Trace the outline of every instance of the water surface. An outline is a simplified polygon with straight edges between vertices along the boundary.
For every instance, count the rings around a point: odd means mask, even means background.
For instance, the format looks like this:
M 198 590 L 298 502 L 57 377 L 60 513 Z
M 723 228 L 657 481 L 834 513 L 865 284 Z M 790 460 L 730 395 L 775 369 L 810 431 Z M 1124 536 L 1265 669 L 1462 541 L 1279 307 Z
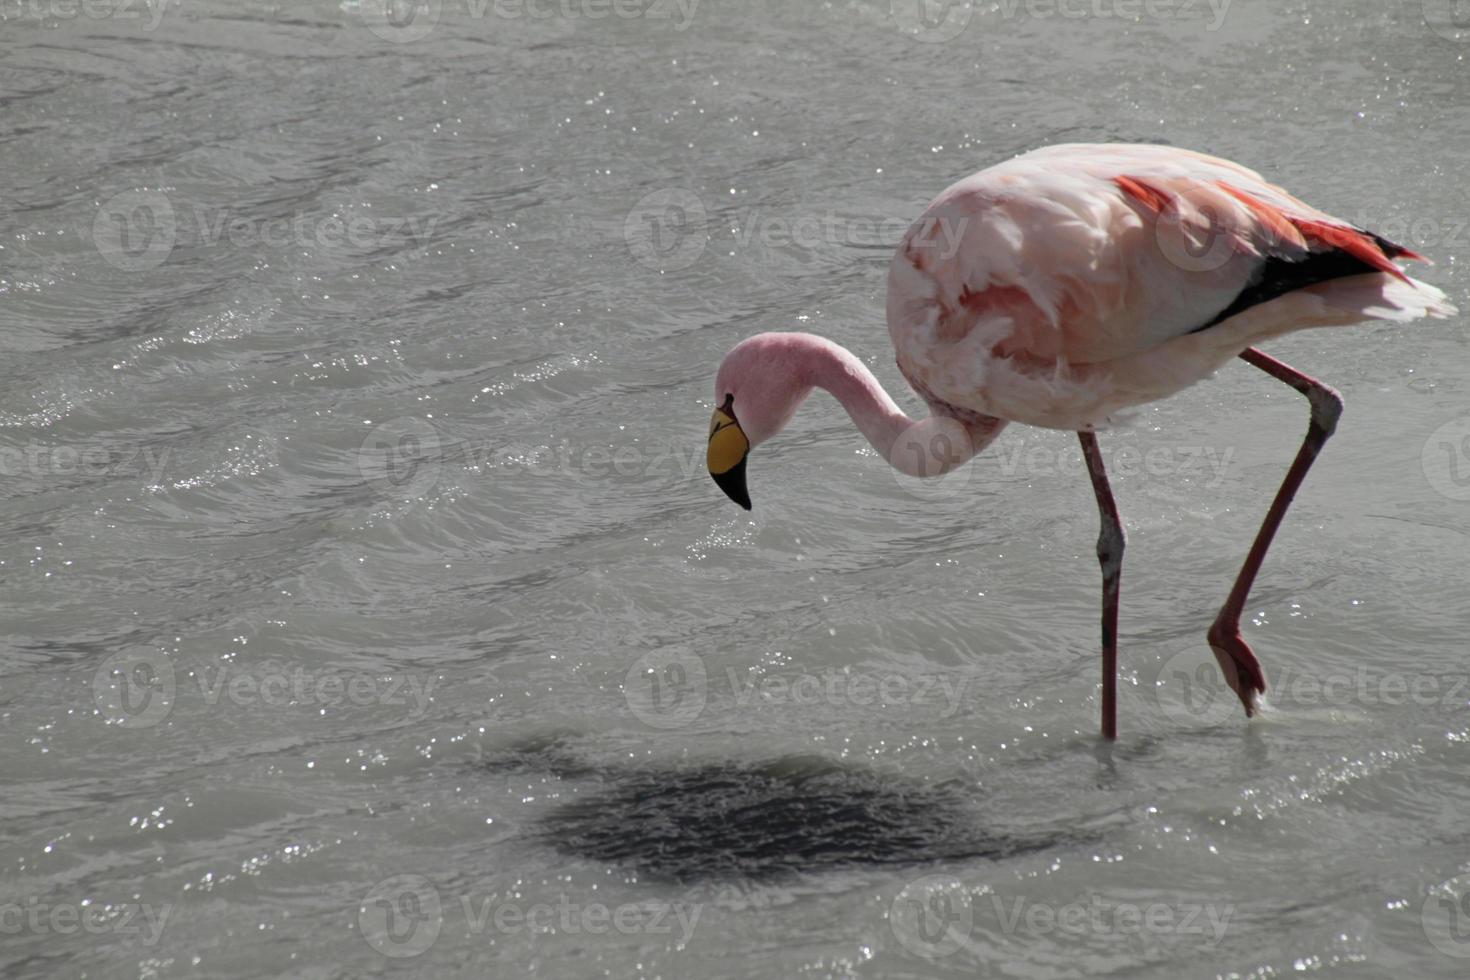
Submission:
M 640 5 L 435 3 L 422 10 L 205 0 L 151 8 L 0 1 L 0 481 L 0 774 L 0 968 L 7 977 L 342 976 L 758 977 L 1463 975 L 1470 955 L 1466 605 L 1470 377 L 1464 319 L 1296 334 L 1269 350 L 1341 389 L 1348 413 L 1289 516 L 1250 603 L 1246 633 L 1266 664 L 1273 707 L 1249 724 L 1220 686 L 1202 639 L 1307 422 L 1302 398 L 1240 363 L 1102 438 L 1130 535 L 1123 588 L 1121 741 L 1098 746 L 1096 510 L 1070 434 L 1015 428 L 956 479 L 920 486 L 889 474 L 832 400 L 819 396 L 751 464 L 752 514 L 730 506 L 699 470 L 714 371 L 724 350 L 758 330 L 812 330 L 853 348 L 912 412 L 882 321 L 885 264 L 902 228 L 950 181 L 1020 151 L 1056 141 L 1160 141 L 1239 158 L 1311 201 L 1437 259 L 1428 276 L 1469 307 L 1470 46 L 1443 3 L 950 4 L 733 2 Z

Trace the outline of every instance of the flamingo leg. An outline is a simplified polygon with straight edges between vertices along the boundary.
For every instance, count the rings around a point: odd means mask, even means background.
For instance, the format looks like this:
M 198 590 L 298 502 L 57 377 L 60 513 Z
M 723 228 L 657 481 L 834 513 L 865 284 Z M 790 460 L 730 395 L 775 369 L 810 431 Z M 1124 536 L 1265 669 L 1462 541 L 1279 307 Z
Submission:
M 1309 426 L 1301 447 L 1271 505 L 1227 599 L 1208 634 L 1208 641 L 1230 686 L 1238 695 L 1249 718 L 1256 711 L 1255 697 L 1266 690 L 1266 682 L 1260 665 L 1249 645 L 1241 638 L 1239 622 L 1250 589 L 1285 514 L 1320 450 L 1335 430 L 1344 405 L 1337 390 L 1253 348 L 1248 348 L 1239 357 L 1307 396 L 1311 407 Z
M 1126 540 L 1095 433 L 1083 431 L 1078 433 L 1100 513 L 1100 532 L 1097 545 L 1097 553 L 1102 572 L 1102 666 L 1101 721 L 1102 737 L 1109 742 L 1117 738 L 1116 702 L 1117 694 L 1117 635 L 1122 561 Z

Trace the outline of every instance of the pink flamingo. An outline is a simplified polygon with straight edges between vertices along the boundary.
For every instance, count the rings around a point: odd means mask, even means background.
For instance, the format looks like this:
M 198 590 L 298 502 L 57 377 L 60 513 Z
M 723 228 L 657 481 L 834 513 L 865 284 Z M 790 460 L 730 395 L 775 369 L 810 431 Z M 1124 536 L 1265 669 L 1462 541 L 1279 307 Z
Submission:
M 1380 319 L 1404 322 L 1456 313 L 1440 289 L 1407 277 L 1392 260 L 1423 257 L 1305 204 L 1249 169 L 1222 159 L 1167 146 L 1073 144 L 1038 149 L 967 177 L 943 192 L 907 231 L 889 267 L 886 315 L 899 369 L 933 414 L 918 422 L 905 415 L 856 355 L 810 333 L 763 333 L 741 342 L 726 355 L 718 372 L 706 464 L 719 488 L 749 510 L 746 469 L 749 450 L 782 430 L 812 388 L 823 388 L 839 400 L 863 435 L 891 465 L 910 476 L 940 476 L 984 449 L 1009 421 L 1078 432 L 1102 520 L 1097 550 L 1102 572 L 1102 735 L 1116 739 L 1116 637 L 1124 534 L 1094 432 L 1121 409 L 1167 397 L 1206 377 L 1236 355 L 1297 390 L 1311 403 L 1308 431 L 1207 639 L 1228 681 L 1251 717 L 1266 686 L 1260 665 L 1238 626 L 1249 590 L 1287 508 L 1340 416 L 1342 401 L 1336 390 L 1255 349 L 1255 344 L 1295 330 Z

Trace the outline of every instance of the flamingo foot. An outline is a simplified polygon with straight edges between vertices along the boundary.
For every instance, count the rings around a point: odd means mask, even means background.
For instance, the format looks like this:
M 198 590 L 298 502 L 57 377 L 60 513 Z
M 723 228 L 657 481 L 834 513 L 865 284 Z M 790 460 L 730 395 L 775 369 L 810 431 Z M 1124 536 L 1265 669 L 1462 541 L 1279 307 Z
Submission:
M 1208 642 L 1229 686 L 1235 691 L 1243 706 L 1247 717 L 1253 717 L 1259 708 L 1258 697 L 1266 691 L 1266 683 L 1263 671 L 1251 648 L 1241 636 L 1238 623 L 1217 620 L 1208 633 Z

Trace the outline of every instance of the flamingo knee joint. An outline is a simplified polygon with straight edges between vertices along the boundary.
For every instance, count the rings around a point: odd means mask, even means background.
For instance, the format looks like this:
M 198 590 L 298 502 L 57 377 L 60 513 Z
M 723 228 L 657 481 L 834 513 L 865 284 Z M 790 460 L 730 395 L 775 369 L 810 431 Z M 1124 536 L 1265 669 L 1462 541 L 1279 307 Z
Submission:
M 1120 570 L 1126 543 L 1126 536 L 1121 525 L 1105 519 L 1102 525 L 1097 544 L 1097 555 L 1105 576 L 1112 576 Z
M 1339 392 L 1327 385 L 1319 385 L 1311 389 L 1307 394 L 1311 408 L 1311 424 L 1329 438 L 1334 433 L 1344 407 L 1344 401 Z

